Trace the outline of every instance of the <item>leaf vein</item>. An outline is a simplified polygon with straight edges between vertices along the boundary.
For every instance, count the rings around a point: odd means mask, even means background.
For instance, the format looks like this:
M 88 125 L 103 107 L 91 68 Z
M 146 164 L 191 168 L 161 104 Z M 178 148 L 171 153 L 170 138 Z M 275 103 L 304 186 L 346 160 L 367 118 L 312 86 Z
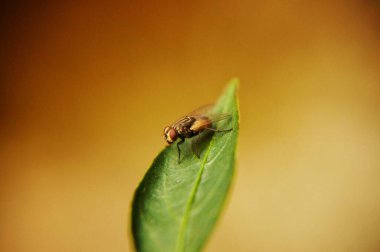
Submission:
M 191 208 L 195 198 L 201 179 L 207 160 L 208 157 L 212 146 L 214 137 L 213 137 L 210 142 L 206 153 L 202 161 L 201 166 L 197 174 L 196 180 L 193 187 L 188 201 L 186 207 L 183 220 L 181 225 L 177 243 L 176 251 L 181 252 L 179 251 L 184 251 L 185 241 L 185 235 L 186 227 L 188 223 L 190 216 Z

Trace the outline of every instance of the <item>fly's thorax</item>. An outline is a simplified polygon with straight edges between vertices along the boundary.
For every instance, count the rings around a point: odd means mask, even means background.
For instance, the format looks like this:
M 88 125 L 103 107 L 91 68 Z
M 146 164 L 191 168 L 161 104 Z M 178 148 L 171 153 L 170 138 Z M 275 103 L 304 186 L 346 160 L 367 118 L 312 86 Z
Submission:
M 172 127 L 176 130 L 179 135 L 180 136 L 184 138 L 188 138 L 192 136 L 192 133 L 190 129 L 193 124 L 195 120 L 195 118 L 187 116 L 182 118 L 173 124 Z
M 175 122 L 172 126 L 177 129 L 182 127 L 186 127 L 190 128 L 193 123 L 196 120 L 194 119 L 196 118 L 187 116 L 185 117 L 184 117 Z
M 185 127 L 181 127 L 178 131 L 179 135 L 185 138 L 189 138 L 193 136 L 193 132 L 189 129 L 191 128 Z

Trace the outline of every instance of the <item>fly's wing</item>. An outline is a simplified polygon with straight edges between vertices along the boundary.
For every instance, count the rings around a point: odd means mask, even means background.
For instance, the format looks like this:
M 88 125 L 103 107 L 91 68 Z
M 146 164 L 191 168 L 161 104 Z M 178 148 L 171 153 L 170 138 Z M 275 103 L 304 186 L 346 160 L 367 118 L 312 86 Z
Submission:
M 207 104 L 205 105 L 200 107 L 195 110 L 194 110 L 186 116 L 198 118 L 202 118 L 206 117 L 213 122 L 216 122 L 227 119 L 231 117 L 231 115 L 226 113 L 218 114 L 212 112 L 212 110 L 215 105 L 216 104 Z
M 227 119 L 231 117 L 231 115 L 226 113 L 222 114 L 216 114 L 212 112 L 212 110 L 214 106 L 214 104 L 209 104 L 202 106 L 191 112 L 186 116 L 193 117 L 197 120 L 193 123 L 192 129 L 199 129 L 203 128 L 208 127 L 213 123 Z
M 211 121 L 213 123 L 224 120 L 231 118 L 231 114 L 223 113 L 224 114 L 220 114 L 214 115 L 216 114 L 211 114 L 209 118 Z
M 200 117 L 209 116 L 210 115 L 215 104 L 207 104 L 202 106 L 201 106 L 187 114 L 187 116 L 194 117 Z
M 214 104 L 206 104 L 192 111 L 185 116 L 183 116 L 179 118 L 173 123 L 172 122 L 171 126 L 174 126 L 185 118 L 188 117 L 192 117 L 196 119 L 200 118 L 209 117 L 211 113 L 212 109 L 214 106 Z

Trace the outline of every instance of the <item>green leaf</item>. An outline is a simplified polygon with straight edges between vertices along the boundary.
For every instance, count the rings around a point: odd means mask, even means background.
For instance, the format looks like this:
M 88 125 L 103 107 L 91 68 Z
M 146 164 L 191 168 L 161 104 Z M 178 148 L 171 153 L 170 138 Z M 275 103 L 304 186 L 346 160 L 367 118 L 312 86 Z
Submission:
M 191 152 L 191 139 L 187 139 L 185 143 L 181 145 L 181 161 L 178 165 L 178 154 L 176 144 L 166 147 L 156 158 L 135 192 L 132 209 L 132 231 L 137 251 L 162 251 L 167 252 L 200 251 L 211 231 L 223 207 L 234 172 L 235 155 L 239 125 L 239 116 L 237 94 L 238 80 L 231 81 L 227 88 L 216 104 L 213 113 L 231 113 L 231 118 L 217 123 L 215 127 L 219 129 L 225 129 L 234 128 L 230 132 L 208 134 L 202 139 L 199 158 Z

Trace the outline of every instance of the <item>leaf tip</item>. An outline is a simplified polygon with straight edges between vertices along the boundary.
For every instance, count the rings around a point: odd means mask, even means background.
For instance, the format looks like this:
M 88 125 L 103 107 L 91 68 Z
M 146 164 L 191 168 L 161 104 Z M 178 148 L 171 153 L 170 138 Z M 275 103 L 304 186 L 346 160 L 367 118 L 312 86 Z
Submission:
M 233 78 L 228 82 L 227 89 L 228 90 L 232 91 L 236 93 L 239 88 L 240 82 L 239 78 L 235 77 L 236 78 Z

